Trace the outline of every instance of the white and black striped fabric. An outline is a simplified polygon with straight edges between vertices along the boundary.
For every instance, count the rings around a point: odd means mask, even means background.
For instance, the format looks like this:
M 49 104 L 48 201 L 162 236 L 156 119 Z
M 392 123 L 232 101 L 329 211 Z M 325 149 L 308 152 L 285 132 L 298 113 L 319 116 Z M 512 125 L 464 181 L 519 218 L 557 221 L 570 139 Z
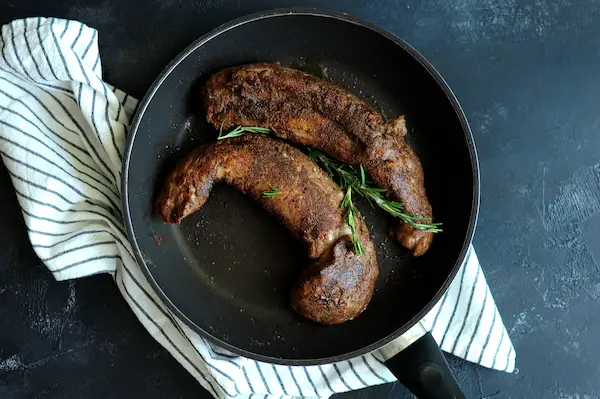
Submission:
M 102 69 L 98 49 L 98 32 L 78 22 L 48 18 L 28 18 L 3 26 L 0 47 L 0 153 L 12 179 L 32 244 L 37 254 L 59 281 L 102 273 L 110 273 L 136 316 L 154 338 L 162 345 L 215 397 L 260 398 L 329 397 L 333 393 L 394 381 L 394 377 L 381 362 L 430 329 L 444 350 L 484 366 L 511 372 L 515 365 L 515 353 L 473 250 L 448 291 L 432 311 L 407 334 L 380 351 L 340 363 L 310 367 L 288 367 L 257 362 L 234 355 L 205 341 L 169 312 L 150 287 L 134 258 L 124 230 L 120 198 L 120 178 L 122 159 L 128 124 L 136 106 L 136 100 L 102 81 Z

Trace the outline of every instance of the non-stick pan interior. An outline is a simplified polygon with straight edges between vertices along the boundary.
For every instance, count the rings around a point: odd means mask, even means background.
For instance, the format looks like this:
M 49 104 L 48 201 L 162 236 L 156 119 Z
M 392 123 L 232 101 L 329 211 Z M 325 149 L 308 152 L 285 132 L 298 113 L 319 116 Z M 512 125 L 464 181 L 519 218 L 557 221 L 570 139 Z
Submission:
M 286 363 L 306 364 L 343 358 L 375 348 L 376 343 L 410 326 L 410 322 L 436 297 L 462 257 L 471 237 L 477 200 L 477 176 L 468 130 L 440 84 L 420 62 L 393 40 L 374 30 L 335 17 L 305 14 L 272 15 L 239 24 L 201 42 L 177 63 L 141 104 L 125 177 L 126 205 L 134 245 L 149 274 L 169 301 L 171 308 L 194 328 L 229 349 L 260 359 Z M 200 212 L 185 219 L 181 226 L 163 224 L 154 213 L 153 204 L 158 189 L 173 164 L 195 146 L 214 139 L 218 133 L 205 122 L 199 91 L 209 75 L 225 67 L 259 61 L 277 61 L 318 75 L 345 88 L 371 102 L 389 119 L 406 114 L 409 131 L 408 140 L 421 158 L 425 173 L 427 191 L 437 220 L 443 222 L 444 232 L 436 237 L 430 250 L 425 256 L 414 258 L 387 236 L 389 218 L 363 202 L 358 205 L 367 220 L 376 247 L 380 273 L 374 298 L 365 312 L 355 320 L 336 326 L 324 327 L 308 321 L 293 312 L 289 305 L 290 288 L 300 269 L 306 262 L 305 254 L 284 228 L 253 201 L 229 187 L 217 185 L 208 203 Z

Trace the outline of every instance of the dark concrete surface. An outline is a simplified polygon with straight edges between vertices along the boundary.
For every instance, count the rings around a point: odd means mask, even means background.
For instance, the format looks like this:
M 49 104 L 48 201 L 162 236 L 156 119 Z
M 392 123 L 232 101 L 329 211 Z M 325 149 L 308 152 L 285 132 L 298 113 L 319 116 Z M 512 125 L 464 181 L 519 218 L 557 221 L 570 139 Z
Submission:
M 162 68 L 184 47 L 203 33 L 235 17 L 259 10 L 292 5 L 325 7 L 355 14 L 389 29 L 416 47 L 437 66 L 462 103 L 473 129 L 481 162 L 482 202 L 475 244 L 487 277 L 516 348 L 518 373 L 511 375 L 493 371 L 451 357 L 450 362 L 469 398 L 600 398 L 600 244 L 600 24 L 600 3 L 591 1 L 557 0 L 304 1 L 132 0 L 79 0 L 75 2 L 50 2 L 39 0 L 14 0 L 0 4 L 0 23 L 27 16 L 52 16 L 78 19 L 98 29 L 106 80 L 140 98 Z M 97 276 L 70 282 L 55 282 L 29 246 L 23 222 L 6 170 L 0 172 L 0 398 L 209 398 L 208 394 L 147 334 L 129 310 L 109 277 Z M 339 398 L 410 397 L 399 384 L 390 384 L 343 395 Z

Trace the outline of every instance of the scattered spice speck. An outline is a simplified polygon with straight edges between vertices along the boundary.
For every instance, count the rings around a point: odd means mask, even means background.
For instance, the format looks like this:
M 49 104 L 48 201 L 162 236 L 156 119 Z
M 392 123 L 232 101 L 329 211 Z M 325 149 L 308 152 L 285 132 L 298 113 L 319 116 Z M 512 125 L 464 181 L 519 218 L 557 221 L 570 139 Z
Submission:
M 153 234 L 152 237 L 154 240 L 157 246 L 161 246 L 163 241 L 163 237 L 159 236 L 160 235 Z

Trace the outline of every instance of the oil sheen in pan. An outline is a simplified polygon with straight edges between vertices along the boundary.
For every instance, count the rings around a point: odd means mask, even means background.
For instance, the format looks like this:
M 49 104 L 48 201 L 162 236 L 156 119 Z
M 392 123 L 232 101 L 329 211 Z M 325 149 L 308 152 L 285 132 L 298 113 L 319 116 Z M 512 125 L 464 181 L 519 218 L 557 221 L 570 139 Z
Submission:
M 221 298 L 248 313 L 248 317 L 259 316 L 264 319 L 269 314 L 280 319 L 280 312 L 290 312 L 290 316 L 297 317 L 289 307 L 289 295 L 292 285 L 305 261 L 304 252 L 286 229 L 275 218 L 264 211 L 259 204 L 232 188 L 220 183 L 214 188 L 208 201 L 201 210 L 184 219 L 180 226 L 172 225 L 172 233 L 184 252 L 188 262 L 206 283 L 208 288 L 219 294 Z M 263 237 L 277 237 L 266 245 Z M 205 250 L 206 244 L 214 250 Z

